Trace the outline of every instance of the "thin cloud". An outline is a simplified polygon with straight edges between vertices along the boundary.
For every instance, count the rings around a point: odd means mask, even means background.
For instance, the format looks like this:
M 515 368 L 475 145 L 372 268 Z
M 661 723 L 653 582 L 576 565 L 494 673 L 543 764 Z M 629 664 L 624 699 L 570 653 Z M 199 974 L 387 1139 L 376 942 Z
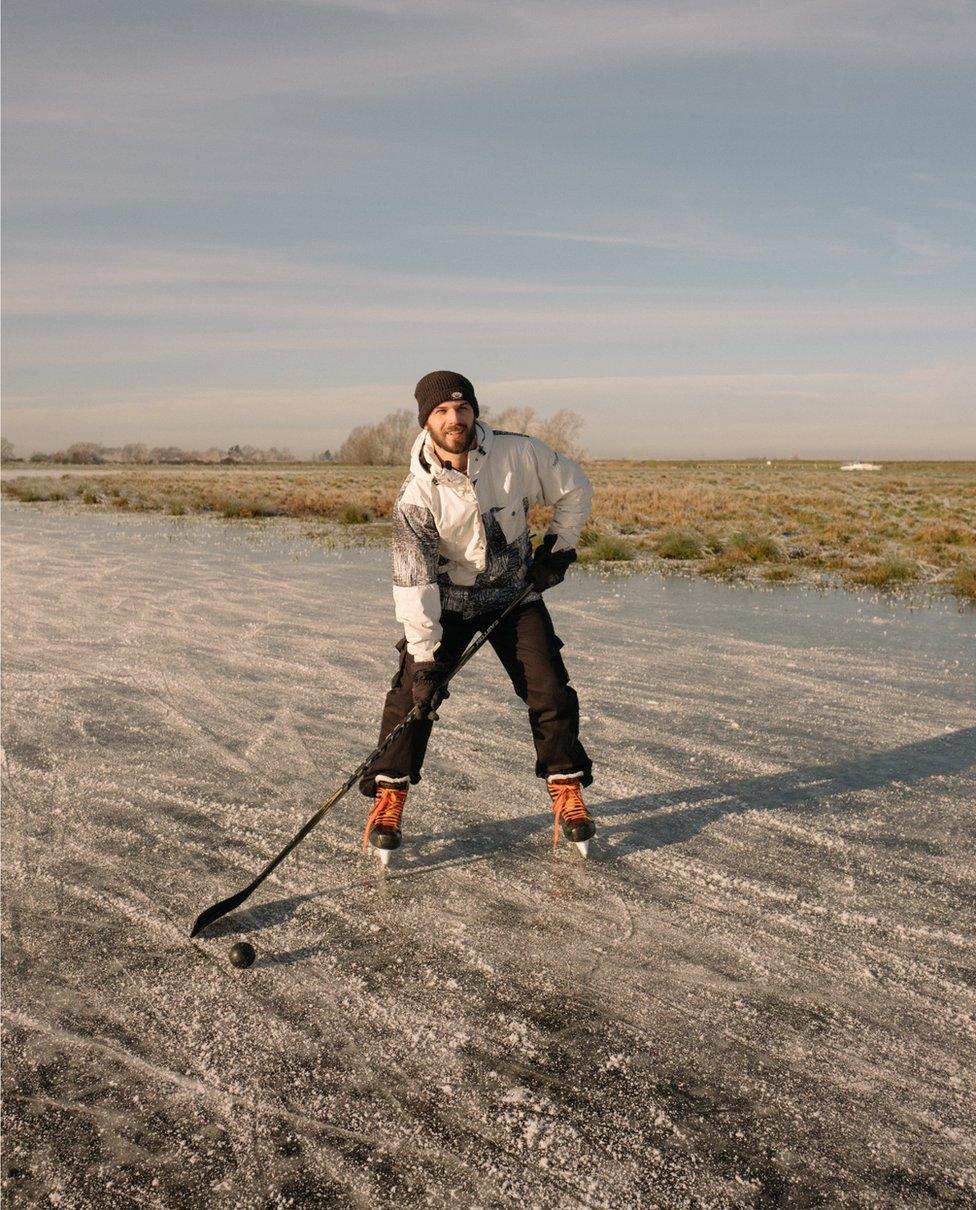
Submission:
M 391 327 L 448 331 L 473 328 L 494 339 L 512 339 L 531 330 L 562 330 L 566 335 L 604 330 L 637 337 L 686 336 L 696 332 L 737 332 L 753 336 L 768 332 L 864 331 L 930 329 L 958 331 L 976 322 L 976 306 L 951 302 L 871 303 L 808 303 L 700 305 L 643 305 L 635 301 L 589 305 L 564 301 L 531 304 L 509 300 L 433 302 L 426 299 L 385 302 L 349 299 L 348 291 L 330 290 L 314 297 L 297 289 L 282 288 L 276 298 L 265 291 L 242 288 L 234 292 L 200 290 L 182 294 L 134 290 L 113 293 L 94 292 L 72 297 L 49 296 L 36 302 L 8 299 L 8 318 L 39 317 L 119 321 L 119 338 L 131 339 L 131 331 L 142 325 L 160 334 L 159 321 L 172 321 L 171 336 L 178 341 L 180 328 L 190 323 L 209 322 L 219 331 L 220 324 L 248 319 L 254 323 L 252 338 L 258 348 L 263 337 L 289 325 L 367 325 L 385 340 Z M 18 338 L 9 336 L 10 348 L 19 348 Z
M 907 255 L 907 261 L 897 270 L 906 275 L 926 275 L 941 272 L 970 260 L 976 255 L 976 250 L 973 246 L 949 242 L 911 224 L 894 222 L 887 222 L 884 226 L 891 241 L 898 250 Z
M 599 245 L 639 247 L 668 252 L 688 253 L 701 256 L 743 260 L 755 259 L 761 250 L 760 244 L 729 234 L 691 216 L 656 232 L 643 235 L 514 228 L 473 227 L 460 229 L 475 234 L 492 237 L 547 240 Z
M 144 120 L 147 112 L 162 104 L 167 111 L 263 96 L 349 97 L 403 95 L 403 91 L 462 83 L 469 89 L 523 75 L 678 60 L 789 54 L 855 54 L 871 59 L 963 58 L 976 52 L 976 7 L 951 0 L 870 0 L 857 4 L 835 0 L 809 0 L 801 6 L 776 0 L 731 0 L 702 7 L 673 2 L 552 3 L 548 0 L 476 3 L 445 5 L 297 5 L 312 15 L 313 23 L 271 23 L 269 13 L 290 8 L 279 3 L 237 5 L 232 38 L 224 23 L 214 23 L 209 36 L 194 26 L 183 35 L 159 37 L 156 18 L 111 31 L 86 14 L 72 37 L 48 38 L 43 50 L 19 44 L 9 57 L 5 118 L 10 124 L 88 120 L 97 115 L 117 126 Z M 330 20 L 336 12 L 371 18 L 351 26 Z
M 155 286 L 192 290 L 198 286 L 257 285 L 298 289 L 311 283 L 343 290 L 353 286 L 363 289 L 460 294 L 579 294 L 617 290 L 617 286 L 597 286 L 473 274 L 461 275 L 399 272 L 348 263 L 351 253 L 358 250 L 341 242 L 304 245 L 299 255 L 294 250 L 231 244 L 220 249 L 103 243 L 81 249 L 74 246 L 20 245 L 17 254 L 5 257 L 5 284 L 8 302 L 16 312 L 19 302 L 104 289 L 122 289 Z

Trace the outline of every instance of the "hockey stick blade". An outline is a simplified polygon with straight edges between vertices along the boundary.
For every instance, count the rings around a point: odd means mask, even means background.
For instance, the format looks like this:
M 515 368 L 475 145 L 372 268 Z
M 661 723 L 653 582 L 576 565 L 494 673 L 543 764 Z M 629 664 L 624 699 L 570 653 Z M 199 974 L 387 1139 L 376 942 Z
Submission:
M 250 895 L 255 887 L 249 886 L 242 891 L 208 907 L 197 918 L 189 934 L 190 938 L 196 937 L 200 932 L 225 915 L 231 912 L 243 903 Z
M 319 822 L 333 805 L 342 797 L 362 771 L 362 765 L 335 793 L 322 807 L 317 810 L 289 842 L 261 871 L 248 886 L 239 892 L 212 905 L 201 913 L 196 920 L 190 932 L 190 938 L 194 937 L 207 927 L 245 902 L 249 897 Z

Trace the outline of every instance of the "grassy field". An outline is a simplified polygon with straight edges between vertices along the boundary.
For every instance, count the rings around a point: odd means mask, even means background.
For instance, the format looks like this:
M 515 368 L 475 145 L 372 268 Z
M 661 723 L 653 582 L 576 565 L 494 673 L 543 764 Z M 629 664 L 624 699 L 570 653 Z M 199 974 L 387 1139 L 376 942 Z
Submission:
M 585 464 L 596 490 L 592 519 L 581 536 L 580 557 L 584 562 L 626 564 L 635 570 L 652 568 L 731 578 L 744 577 L 778 581 L 797 579 L 895 589 L 922 583 L 976 601 L 976 462 L 889 463 L 880 471 L 842 472 L 836 462 L 710 462 L 593 461 Z M 330 539 L 379 543 L 388 537 L 390 512 L 405 469 L 324 464 L 286 464 L 256 467 L 125 467 L 66 473 L 62 467 L 20 476 L 8 465 L 3 479 L 3 494 L 24 501 L 68 501 L 93 507 L 186 514 L 210 513 L 229 518 L 292 517 L 316 522 Z M 547 522 L 546 510 L 535 509 L 530 521 L 541 530 Z

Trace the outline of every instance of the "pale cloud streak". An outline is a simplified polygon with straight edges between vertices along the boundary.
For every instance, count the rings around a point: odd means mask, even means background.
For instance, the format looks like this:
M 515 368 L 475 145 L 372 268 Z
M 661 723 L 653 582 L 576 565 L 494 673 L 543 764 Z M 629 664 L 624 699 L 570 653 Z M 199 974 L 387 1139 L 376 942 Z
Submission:
M 744 260 L 754 259 L 762 253 L 762 246 L 759 242 L 736 236 L 701 216 L 688 215 L 678 219 L 666 220 L 658 224 L 656 229 L 643 234 L 557 231 L 534 229 L 504 228 L 471 228 L 471 234 L 519 239 L 533 239 L 609 246 L 642 248 L 704 256 Z
M 263 341 L 278 342 L 285 333 L 312 346 L 338 329 L 353 331 L 359 344 L 363 333 L 401 328 L 430 333 L 477 327 L 506 340 L 537 329 L 561 328 L 568 336 L 603 330 L 636 336 L 729 332 L 750 336 L 765 332 L 806 332 L 885 328 L 895 332 L 934 328 L 960 330 L 976 322 L 976 303 L 967 307 L 952 301 L 838 301 L 808 293 L 806 299 L 769 301 L 762 293 L 718 288 L 678 289 L 666 287 L 587 286 L 523 279 L 400 273 L 336 263 L 317 263 L 268 250 L 178 251 L 137 254 L 120 249 L 102 251 L 94 258 L 13 261 L 7 268 L 6 309 L 8 320 L 39 318 L 121 322 L 118 356 L 138 346 L 138 329 L 152 329 L 152 340 L 167 332 L 177 343 L 185 338 L 180 329 L 197 321 L 211 322 L 213 348 L 227 348 L 226 326 L 249 320 L 253 326 L 239 335 L 260 348 Z M 195 342 L 208 339 L 195 327 L 186 335 Z M 22 338 L 11 336 L 12 346 L 24 353 Z M 88 333 L 79 333 L 78 346 L 92 342 Z M 36 346 L 43 357 L 44 337 Z
M 976 246 L 951 243 L 911 224 L 888 221 L 882 225 L 892 242 L 899 251 L 905 254 L 905 262 L 898 271 L 907 275 L 924 275 L 938 273 L 948 268 L 960 265 L 976 257 Z
M 30 64 L 14 64 L 6 108 L 6 122 L 71 126 L 97 119 L 118 125 L 143 121 L 162 104 L 167 111 L 263 96 L 313 95 L 321 97 L 387 96 L 461 83 L 470 88 L 509 80 L 526 72 L 549 73 L 585 66 L 588 70 L 672 60 L 791 54 L 850 54 L 870 60 L 958 59 L 976 52 L 976 7 L 958 0 L 807 0 L 802 5 L 773 0 L 728 0 L 693 6 L 673 0 L 552 3 L 548 0 L 496 0 L 492 4 L 459 2 L 441 5 L 282 4 L 277 0 L 263 4 L 235 4 L 236 24 L 222 27 L 223 53 L 215 58 L 211 44 L 188 29 L 185 37 L 158 37 L 155 15 L 140 32 L 126 25 L 108 45 L 80 27 L 75 38 L 50 37 L 43 54 Z M 327 21 L 313 29 L 273 20 L 272 12 L 304 8 L 311 13 L 371 18 L 359 30 Z

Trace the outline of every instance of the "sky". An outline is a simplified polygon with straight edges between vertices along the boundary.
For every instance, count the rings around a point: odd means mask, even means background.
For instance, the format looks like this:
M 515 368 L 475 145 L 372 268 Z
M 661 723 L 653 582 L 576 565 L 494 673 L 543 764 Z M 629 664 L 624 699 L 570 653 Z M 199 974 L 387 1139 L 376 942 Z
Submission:
M 302 456 L 338 446 L 351 428 L 413 403 L 414 383 L 431 369 L 456 369 L 474 380 L 482 406 L 576 410 L 591 456 L 976 458 L 976 5 L 970 0 L 289 0 L 6 0 L 4 28 L 4 433 L 21 455 L 75 442 L 286 446 Z

